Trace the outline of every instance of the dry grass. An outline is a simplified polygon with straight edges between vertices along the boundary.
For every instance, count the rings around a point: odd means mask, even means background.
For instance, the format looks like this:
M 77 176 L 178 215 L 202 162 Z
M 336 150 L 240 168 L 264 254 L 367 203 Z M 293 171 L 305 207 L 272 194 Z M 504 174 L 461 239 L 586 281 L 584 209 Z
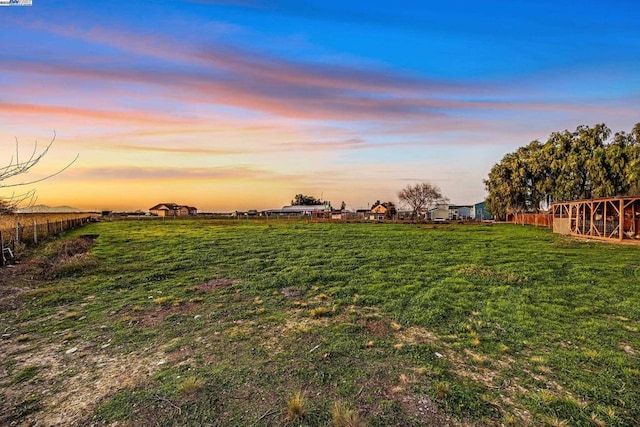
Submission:
M 300 391 L 295 393 L 287 403 L 287 419 L 292 422 L 301 418 L 305 415 L 305 399 L 302 392 Z
M 178 389 L 179 394 L 184 397 L 188 397 L 196 395 L 202 388 L 204 382 L 200 379 L 195 376 L 189 376 L 181 383 Z
M 309 316 L 312 318 L 317 318 L 329 315 L 329 313 L 330 313 L 328 309 L 324 307 L 318 307 L 311 310 L 310 309 Z
M 357 427 L 364 426 L 360 419 L 358 411 L 349 409 L 342 401 L 338 401 L 333 404 L 332 410 L 332 425 L 335 427 Z

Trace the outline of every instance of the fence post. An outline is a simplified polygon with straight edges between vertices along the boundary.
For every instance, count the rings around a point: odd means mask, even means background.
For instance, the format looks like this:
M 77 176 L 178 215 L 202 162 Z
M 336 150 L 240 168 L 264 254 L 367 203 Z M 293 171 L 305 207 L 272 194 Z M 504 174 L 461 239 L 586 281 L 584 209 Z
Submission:
M 4 247 L 2 231 L 0 229 L 0 267 L 4 267 L 5 263 L 4 252 Z
M 37 246 L 38 240 L 37 242 L 38 238 L 37 222 L 34 218 L 33 223 L 34 230 L 33 232 L 33 236 L 34 244 L 36 244 Z
M 20 242 L 20 224 L 18 221 L 16 224 L 16 235 L 15 242 L 18 243 Z

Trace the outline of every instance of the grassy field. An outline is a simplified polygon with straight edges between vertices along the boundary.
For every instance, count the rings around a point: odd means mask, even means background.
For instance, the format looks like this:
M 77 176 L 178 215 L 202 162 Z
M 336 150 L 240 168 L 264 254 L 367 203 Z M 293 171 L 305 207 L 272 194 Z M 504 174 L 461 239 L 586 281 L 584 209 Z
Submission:
M 0 273 L 0 326 L 0 423 L 158 425 L 369 425 L 560 425 L 634 426 L 640 418 L 640 247 L 584 242 L 553 235 L 548 229 L 510 225 L 440 226 L 385 224 L 172 221 L 93 223 L 39 248 L 35 259 Z

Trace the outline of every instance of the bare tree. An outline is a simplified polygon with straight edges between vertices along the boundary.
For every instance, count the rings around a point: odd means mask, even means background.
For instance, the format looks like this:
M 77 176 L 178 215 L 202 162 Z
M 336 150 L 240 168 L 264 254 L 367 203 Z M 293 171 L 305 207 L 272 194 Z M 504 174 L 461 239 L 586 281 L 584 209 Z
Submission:
M 6 166 L 0 168 L 0 191 L 9 188 L 21 187 L 31 185 L 43 181 L 59 174 L 68 168 L 78 159 L 79 154 L 70 162 L 65 166 L 57 171 L 44 177 L 32 180 L 19 180 L 16 182 L 8 183 L 4 182 L 18 176 L 26 174 L 42 160 L 54 143 L 56 138 L 56 134 L 54 130 L 53 137 L 43 150 L 38 150 L 38 142 L 36 141 L 34 145 L 33 150 L 26 158 L 20 158 L 20 147 L 17 137 L 15 152 Z M 27 202 L 33 203 L 35 199 L 35 190 L 33 189 L 25 192 L 16 194 L 15 192 L 8 196 L 0 196 L 0 213 L 8 213 L 14 211 L 18 205 Z
M 417 183 L 413 185 L 408 185 L 399 192 L 398 196 L 400 203 L 409 206 L 412 211 L 412 217 L 417 217 L 420 211 L 433 203 L 444 202 L 448 200 L 447 198 L 443 196 L 439 187 L 438 187 L 426 181 L 421 183 Z

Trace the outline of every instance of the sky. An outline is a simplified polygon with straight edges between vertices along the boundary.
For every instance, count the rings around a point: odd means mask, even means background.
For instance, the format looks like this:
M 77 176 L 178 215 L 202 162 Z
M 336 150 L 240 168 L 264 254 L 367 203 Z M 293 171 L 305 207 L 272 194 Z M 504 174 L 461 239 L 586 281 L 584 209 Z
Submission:
M 30 7 L 0 7 L 0 166 L 9 164 L 17 149 L 22 158 L 56 138 L 51 150 L 28 174 L 0 182 L 0 197 L 35 188 L 38 204 L 67 205 L 90 210 L 145 210 L 162 201 L 190 205 L 209 212 L 283 207 L 299 192 L 354 209 L 367 207 L 377 200 L 396 202 L 399 189 L 424 180 L 437 185 L 453 204 L 471 204 L 485 198 L 483 179 L 502 156 L 535 139 L 545 141 L 551 133 L 604 122 L 612 131 L 630 131 L 640 118 L 640 4 L 637 0 L 585 1 L 398 1 L 269 0 L 111 1 L 96 2 L 35 0 Z M 63 168 L 78 155 L 78 159 L 65 172 L 32 186 L 9 188 L 5 185 L 42 178 Z

